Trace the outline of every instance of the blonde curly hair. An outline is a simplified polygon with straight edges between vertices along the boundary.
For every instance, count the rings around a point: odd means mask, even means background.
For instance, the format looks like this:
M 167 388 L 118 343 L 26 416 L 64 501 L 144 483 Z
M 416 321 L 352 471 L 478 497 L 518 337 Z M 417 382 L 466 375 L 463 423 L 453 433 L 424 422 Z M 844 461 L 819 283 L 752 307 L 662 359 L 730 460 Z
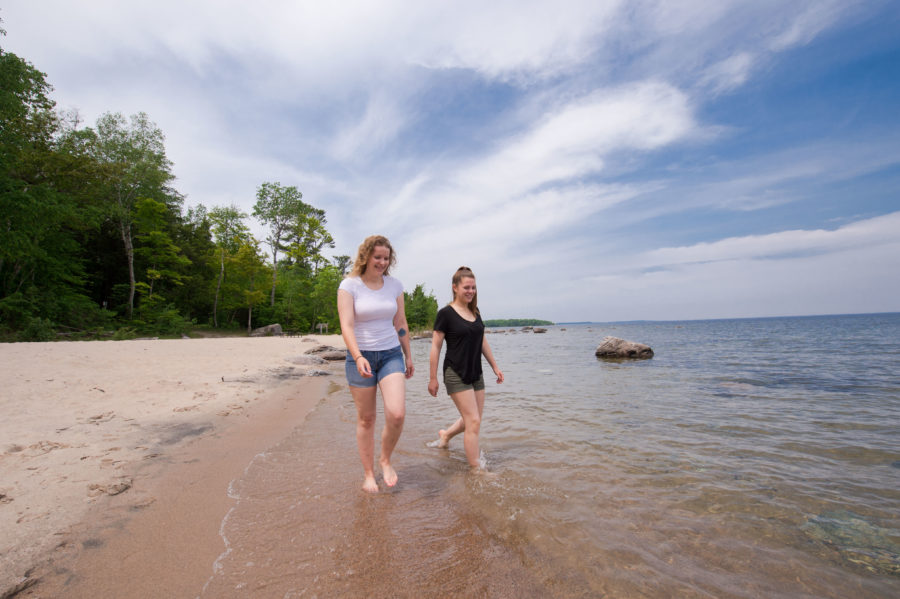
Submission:
M 390 253 L 389 265 L 385 270 L 383 274 L 388 275 L 390 270 L 396 263 L 396 255 L 389 241 L 386 237 L 379 235 L 373 235 L 366 238 L 359 246 L 356 258 L 350 273 L 348 276 L 359 277 L 365 273 L 368 261 L 377 246 L 386 247 Z

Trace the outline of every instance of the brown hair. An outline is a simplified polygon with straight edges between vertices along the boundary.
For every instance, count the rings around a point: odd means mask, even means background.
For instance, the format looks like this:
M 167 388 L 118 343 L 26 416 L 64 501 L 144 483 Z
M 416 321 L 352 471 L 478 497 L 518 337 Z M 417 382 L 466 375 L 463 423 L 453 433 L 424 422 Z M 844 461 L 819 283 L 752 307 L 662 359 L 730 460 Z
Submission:
M 360 277 L 365 273 L 368 261 L 374 251 L 376 246 L 386 247 L 389 251 L 390 255 L 388 267 L 384 270 L 384 275 L 388 275 L 390 270 L 396 263 L 396 255 L 389 241 L 386 237 L 379 235 L 373 235 L 366 238 L 359 246 L 356 258 L 350 273 L 348 276 Z
M 452 286 L 458 286 L 462 279 L 468 277 L 474 280 L 475 276 L 473 272 L 469 267 L 462 266 L 457 269 L 452 278 Z M 477 305 L 477 289 L 476 292 L 468 305 L 469 310 L 474 314 L 478 316 L 479 312 Z M 453 302 L 456 298 L 456 292 L 451 287 L 453 296 Z

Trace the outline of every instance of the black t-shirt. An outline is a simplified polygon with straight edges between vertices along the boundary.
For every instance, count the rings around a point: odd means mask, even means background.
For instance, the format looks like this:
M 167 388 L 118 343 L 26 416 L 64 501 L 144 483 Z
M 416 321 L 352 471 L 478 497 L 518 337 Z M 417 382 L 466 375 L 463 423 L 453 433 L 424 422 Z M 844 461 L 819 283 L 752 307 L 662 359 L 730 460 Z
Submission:
M 467 321 L 454 310 L 452 306 L 447 305 L 438 312 L 433 329 L 444 333 L 447 344 L 443 370 L 449 366 L 457 373 L 464 384 L 472 384 L 482 376 L 482 365 L 481 361 L 483 336 L 485 328 L 480 314 L 476 314 L 476 320 L 472 322 Z

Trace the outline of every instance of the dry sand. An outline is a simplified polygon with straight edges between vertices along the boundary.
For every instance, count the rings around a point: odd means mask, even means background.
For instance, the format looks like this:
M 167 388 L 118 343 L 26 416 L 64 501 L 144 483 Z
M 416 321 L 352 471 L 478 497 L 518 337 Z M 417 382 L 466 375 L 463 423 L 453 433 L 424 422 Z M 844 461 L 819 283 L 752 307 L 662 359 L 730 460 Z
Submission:
M 277 337 L 0 344 L 0 557 L 0 598 L 21 592 L 22 596 L 195 596 L 211 573 L 212 564 L 223 548 L 217 529 L 229 506 L 226 487 L 256 455 L 290 432 L 342 376 L 307 376 L 314 370 L 341 373 L 337 365 L 304 365 L 304 352 L 321 343 L 343 348 L 339 335 L 296 338 Z

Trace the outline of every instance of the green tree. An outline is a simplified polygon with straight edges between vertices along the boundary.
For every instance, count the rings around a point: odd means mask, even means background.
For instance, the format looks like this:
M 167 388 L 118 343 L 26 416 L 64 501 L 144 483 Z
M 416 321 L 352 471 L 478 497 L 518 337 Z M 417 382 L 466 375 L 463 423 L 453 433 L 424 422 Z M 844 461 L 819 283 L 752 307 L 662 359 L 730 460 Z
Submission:
M 174 178 L 170 171 L 171 165 L 165 153 L 163 132 L 149 118 L 146 113 L 142 112 L 131 116 L 129 121 L 119 113 L 107 113 L 98 118 L 95 130 L 86 132 L 89 137 L 88 146 L 93 157 L 102 168 L 102 194 L 106 202 L 107 214 L 118 230 L 124 249 L 128 269 L 129 289 L 127 308 L 127 318 L 133 317 L 136 282 L 134 267 L 134 236 L 133 227 L 136 203 L 140 197 L 156 197 L 165 194 L 167 184 Z
M 332 260 L 334 265 L 338 269 L 342 276 L 346 276 L 349 271 L 352 264 L 352 258 L 348 255 L 341 255 L 335 256 Z
M 239 283 L 239 298 L 242 308 L 247 308 L 247 329 L 248 335 L 252 330 L 253 308 L 265 300 L 265 288 L 270 271 L 266 267 L 264 257 L 260 254 L 258 246 L 251 238 L 251 242 L 242 244 L 233 259 L 236 277 Z
M 182 254 L 181 250 L 173 241 L 169 233 L 165 230 L 167 207 L 164 203 L 148 198 L 141 198 L 136 205 L 135 223 L 137 231 L 136 240 L 141 243 L 135 250 L 136 255 L 142 258 L 147 265 L 145 274 L 148 297 L 152 297 L 155 285 L 159 282 L 179 286 L 183 284 L 183 270 L 190 265 L 190 260 Z
M 181 250 L 184 256 L 190 260 L 190 264 L 181 271 L 183 284 L 171 290 L 172 299 L 186 317 L 190 319 L 208 321 L 214 301 L 212 290 L 212 282 L 215 278 L 215 270 L 211 262 L 215 249 L 211 232 L 211 222 L 205 206 L 199 205 L 188 209 L 184 216 L 179 216 L 170 233 L 174 242 Z
M 209 218 L 211 222 L 213 235 L 219 260 L 219 274 L 217 280 L 213 310 L 213 325 L 218 328 L 218 315 L 219 299 L 226 273 L 226 257 L 235 255 L 242 246 L 249 242 L 250 236 L 249 230 L 245 223 L 247 214 L 240 211 L 234 204 L 226 207 L 214 207 L 209 213 Z
M 407 322 L 410 328 L 414 330 L 420 330 L 432 328 L 438 309 L 438 303 L 433 293 L 425 294 L 423 284 L 418 284 L 411 294 L 404 292 L 404 300 Z
M 288 251 L 290 258 L 297 263 L 308 268 L 314 275 L 327 260 L 322 254 L 323 249 L 327 247 L 332 248 L 336 245 L 333 238 L 325 228 L 326 218 L 324 210 L 318 209 L 306 204 L 304 204 L 292 223 L 290 229 L 290 245 Z
M 79 207 L 77 199 L 70 191 L 84 186 L 71 184 L 74 174 L 89 169 L 70 154 L 60 150 L 58 141 L 59 121 L 54 112 L 54 103 L 49 96 L 51 89 L 45 75 L 21 58 L 0 48 L 0 324 L 9 330 L 22 329 L 32 318 L 72 321 L 79 312 L 97 311 L 85 294 L 85 273 L 78 236 L 91 226 L 88 214 Z
M 253 209 L 253 216 L 269 227 L 269 234 L 264 242 L 271 248 L 272 258 L 273 276 L 270 300 L 270 305 L 274 307 L 278 260 L 278 252 L 287 250 L 287 240 L 291 235 L 292 227 L 306 205 L 302 201 L 302 193 L 294 186 L 283 187 L 279 182 L 272 183 L 264 182 L 257 190 L 257 200 Z
M 278 281 L 278 295 L 280 299 L 272 314 L 272 322 L 280 322 L 287 330 L 298 331 L 305 331 L 312 330 L 314 313 L 312 298 L 315 281 L 308 270 L 295 265 L 284 270 Z
M 319 323 L 326 323 L 331 331 L 341 330 L 337 310 L 336 298 L 339 286 L 343 276 L 337 267 L 327 264 L 316 273 L 311 299 L 313 315 L 311 323 L 313 327 Z

